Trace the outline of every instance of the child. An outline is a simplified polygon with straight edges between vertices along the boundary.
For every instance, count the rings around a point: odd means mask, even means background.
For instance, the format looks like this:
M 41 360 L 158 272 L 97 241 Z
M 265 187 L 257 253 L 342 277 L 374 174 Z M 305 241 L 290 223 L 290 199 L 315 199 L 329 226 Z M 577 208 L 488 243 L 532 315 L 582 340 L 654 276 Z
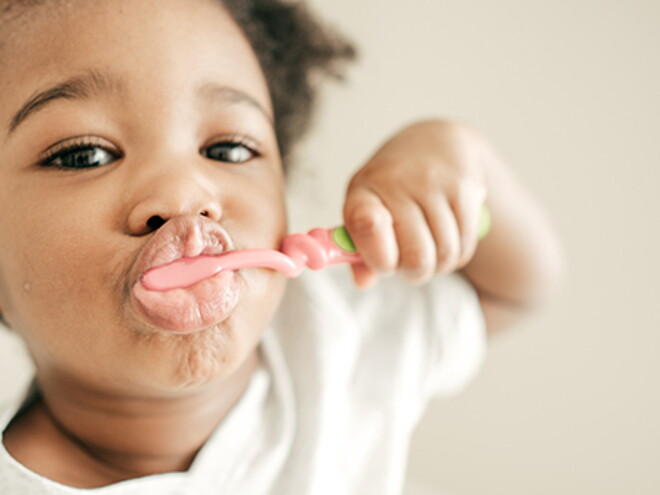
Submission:
M 277 248 L 286 233 L 283 161 L 308 122 L 316 73 L 337 74 L 335 63 L 351 57 L 351 47 L 320 28 L 303 7 L 280 0 L 72 0 L 0 1 L 0 133 L 0 312 L 7 326 L 25 341 L 36 370 L 33 388 L 1 412 L 0 493 L 77 494 L 93 488 L 97 494 L 392 494 L 401 491 L 409 436 L 428 399 L 459 390 L 475 372 L 483 353 L 485 328 L 492 333 L 507 326 L 554 287 L 560 261 L 556 240 L 535 204 L 478 133 L 458 124 L 430 121 L 413 124 L 394 136 L 354 175 L 346 195 L 344 221 L 364 261 L 352 268 L 356 289 L 340 267 L 289 281 L 275 271 L 260 268 L 229 271 L 187 289 L 148 292 L 139 281 L 147 269 L 178 258 L 248 248 Z M 478 245 L 479 213 L 486 198 L 494 222 L 489 236 Z

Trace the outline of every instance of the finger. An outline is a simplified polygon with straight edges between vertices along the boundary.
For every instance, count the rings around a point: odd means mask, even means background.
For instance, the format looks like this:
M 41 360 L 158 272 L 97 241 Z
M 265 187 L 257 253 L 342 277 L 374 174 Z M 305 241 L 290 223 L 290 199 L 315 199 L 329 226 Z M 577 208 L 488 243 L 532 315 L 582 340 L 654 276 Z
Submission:
M 424 210 L 433 239 L 436 250 L 436 273 L 447 273 L 455 270 L 461 254 L 461 239 L 459 229 L 455 215 L 449 203 L 444 195 L 437 195 L 425 201 Z
M 399 255 L 393 224 L 392 215 L 376 193 L 364 187 L 356 187 L 349 190 L 344 207 L 344 222 L 347 229 L 366 266 L 373 271 L 389 273 L 394 271 L 398 263 Z
M 352 272 L 355 283 L 358 287 L 363 289 L 367 289 L 371 287 L 377 283 L 378 279 L 378 274 L 369 268 L 366 264 L 362 263 L 358 263 L 351 265 Z
M 427 282 L 434 275 L 436 268 L 436 245 L 425 215 L 420 206 L 414 201 L 407 199 L 392 205 L 388 205 L 394 216 L 394 227 L 398 244 L 399 254 L 399 266 L 401 273 L 408 282 L 415 284 L 421 284 Z
M 481 188 L 475 188 L 471 186 L 463 189 L 452 204 L 452 208 L 457 222 L 460 234 L 461 253 L 457 262 L 457 268 L 462 268 L 472 259 L 476 251 L 479 241 L 479 232 L 484 198 L 485 200 L 485 190 Z

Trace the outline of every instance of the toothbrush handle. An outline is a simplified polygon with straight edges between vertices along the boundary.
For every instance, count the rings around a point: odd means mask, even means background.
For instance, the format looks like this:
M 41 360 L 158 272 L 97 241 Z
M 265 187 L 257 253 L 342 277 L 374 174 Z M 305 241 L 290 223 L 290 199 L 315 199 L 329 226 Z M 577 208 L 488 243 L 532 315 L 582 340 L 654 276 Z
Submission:
M 331 255 L 332 263 L 355 263 L 361 260 L 354 244 L 345 226 L 341 226 L 330 230 L 322 229 L 315 229 L 309 232 L 309 235 L 316 238 L 325 244 L 327 248 L 331 249 L 334 255 Z M 484 204 L 481 211 L 478 235 L 479 240 L 483 240 L 489 234 L 492 224 L 492 218 L 488 207 Z M 316 231 L 323 231 L 328 234 L 318 232 L 315 234 Z
M 344 263 L 354 264 L 363 261 L 344 226 L 331 229 L 315 228 L 307 234 L 291 234 L 284 238 L 280 251 L 269 249 L 252 249 L 228 252 L 224 254 L 212 256 L 200 256 L 193 258 L 182 258 L 166 265 L 154 268 L 145 273 L 141 280 L 147 290 L 162 291 L 189 287 L 214 275 L 223 270 L 236 270 L 244 268 L 258 267 L 276 270 L 291 278 L 297 277 L 307 267 L 313 270 L 320 270 L 329 265 Z M 489 211 L 484 207 L 482 212 L 479 238 L 483 240 L 490 228 L 491 220 Z

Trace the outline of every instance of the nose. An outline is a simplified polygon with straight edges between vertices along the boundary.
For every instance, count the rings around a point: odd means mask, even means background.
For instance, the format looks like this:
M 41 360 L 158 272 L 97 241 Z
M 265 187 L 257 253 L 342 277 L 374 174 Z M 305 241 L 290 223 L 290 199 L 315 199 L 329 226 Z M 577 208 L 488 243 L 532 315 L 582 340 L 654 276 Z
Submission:
M 221 194 L 219 187 L 211 178 L 187 164 L 176 167 L 164 167 L 160 170 L 137 177 L 133 177 L 132 183 L 130 188 L 134 195 L 134 202 L 127 218 L 127 227 L 130 235 L 142 235 L 155 231 L 171 218 L 181 215 L 201 215 L 209 218 L 217 222 L 222 218 Z

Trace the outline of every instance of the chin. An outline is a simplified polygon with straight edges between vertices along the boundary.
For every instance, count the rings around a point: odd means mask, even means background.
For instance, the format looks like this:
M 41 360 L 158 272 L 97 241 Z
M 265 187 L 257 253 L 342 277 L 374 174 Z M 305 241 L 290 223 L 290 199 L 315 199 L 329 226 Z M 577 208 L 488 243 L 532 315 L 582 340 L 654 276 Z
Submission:
M 164 373 L 159 373 L 155 379 L 157 386 L 176 391 L 198 388 L 228 378 L 236 372 L 258 344 L 245 342 L 245 335 L 232 331 L 228 325 L 221 324 L 197 332 L 185 334 L 152 334 L 149 338 L 159 340 L 159 350 L 166 358 L 166 362 L 160 364 L 159 370 L 166 369 Z
M 147 331 L 134 333 L 142 341 L 139 347 L 152 355 L 157 361 L 151 378 L 156 387 L 174 392 L 194 389 L 215 384 L 231 377 L 240 372 L 242 367 L 249 366 L 248 359 L 253 356 L 263 335 L 280 303 L 286 284 L 286 278 L 275 276 L 269 272 L 260 270 L 250 273 L 251 277 L 270 277 L 265 284 L 263 280 L 253 280 L 250 285 L 261 290 L 250 290 L 251 298 L 243 298 L 240 303 L 226 319 L 219 323 L 201 330 L 187 333 L 178 333 L 170 331 Z

